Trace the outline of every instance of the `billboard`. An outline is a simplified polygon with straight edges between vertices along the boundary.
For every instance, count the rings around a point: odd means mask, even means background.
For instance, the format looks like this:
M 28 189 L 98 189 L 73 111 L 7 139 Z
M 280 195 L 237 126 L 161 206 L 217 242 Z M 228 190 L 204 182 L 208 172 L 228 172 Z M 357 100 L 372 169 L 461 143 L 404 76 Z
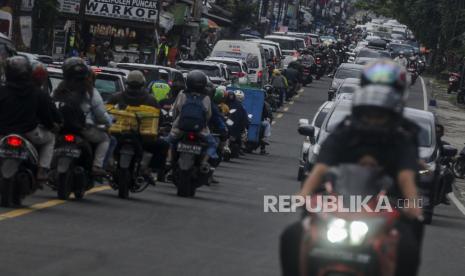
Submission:
M 157 5 L 158 1 L 150 0 L 90 0 L 86 7 L 86 14 L 89 15 L 110 18 L 149 22 L 155 23 L 158 10 Z M 80 0 L 59 0 L 60 7 L 60 11 L 64 13 L 79 14 L 79 8 Z

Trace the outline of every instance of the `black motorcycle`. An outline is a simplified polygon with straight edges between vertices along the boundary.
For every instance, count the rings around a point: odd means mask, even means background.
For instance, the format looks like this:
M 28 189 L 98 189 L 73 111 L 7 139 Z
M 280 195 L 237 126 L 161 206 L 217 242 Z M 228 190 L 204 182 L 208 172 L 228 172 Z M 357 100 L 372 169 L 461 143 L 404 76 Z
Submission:
M 64 134 L 58 135 L 54 152 L 53 175 L 50 185 L 57 191 L 58 198 L 67 201 L 73 192 L 76 199 L 82 199 L 86 191 L 92 188 L 94 180 L 91 173 L 91 167 L 88 163 L 91 161 L 92 153 L 91 145 L 83 138 L 74 134 L 68 133 Z
M 22 199 L 26 196 L 31 194 L 36 191 L 38 187 L 35 176 L 37 172 L 39 156 L 34 146 L 26 139 L 20 135 L 12 134 L 0 139 L 0 205 L 3 207 L 9 207 L 12 205 L 21 205 Z
M 464 179 L 465 177 L 465 146 L 460 152 L 458 156 L 454 161 L 452 166 L 454 174 L 457 178 Z
M 174 153 L 173 174 L 173 181 L 177 188 L 177 195 L 183 197 L 191 197 L 195 196 L 196 190 L 198 187 L 209 184 L 209 180 L 211 173 L 210 168 L 202 168 L 201 163 L 205 156 L 207 144 L 199 133 L 189 132 L 184 134 L 180 141 L 178 143 Z

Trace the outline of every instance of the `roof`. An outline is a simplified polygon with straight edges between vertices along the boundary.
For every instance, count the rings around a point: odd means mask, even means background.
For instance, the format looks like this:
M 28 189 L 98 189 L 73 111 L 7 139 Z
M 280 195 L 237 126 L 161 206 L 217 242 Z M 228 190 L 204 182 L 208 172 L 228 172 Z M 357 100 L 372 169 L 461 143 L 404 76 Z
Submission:
M 118 69 L 120 65 L 121 66 L 124 66 L 140 68 L 151 69 L 163 69 L 169 71 L 178 71 L 177 69 L 169 67 L 162 66 L 149 64 L 130 63 L 117 63 L 116 65 Z
M 404 116 L 407 117 L 411 117 L 424 118 L 429 120 L 434 121 L 435 117 L 433 113 L 432 112 L 419 109 L 406 107 L 405 109 L 404 107 Z
M 273 35 L 272 35 L 265 36 L 265 39 L 271 39 L 284 40 L 293 41 L 298 40 L 298 38 L 289 36 Z
M 179 64 L 185 64 L 194 65 L 211 66 L 218 66 L 221 64 L 217 62 L 203 61 L 197 61 L 183 60 L 185 61 L 180 61 L 176 63 Z
M 350 69 L 359 69 L 361 70 L 365 67 L 362 65 L 350 63 L 342 63 L 339 68 Z
M 222 61 L 229 62 L 233 62 L 244 63 L 244 61 L 240 59 L 236 58 L 224 57 L 209 57 L 204 60 L 206 61 L 210 61 L 212 60 L 220 62 Z
M 262 44 L 266 44 L 273 45 L 279 47 L 279 43 L 269 40 L 263 39 L 247 39 L 247 41 L 256 42 Z

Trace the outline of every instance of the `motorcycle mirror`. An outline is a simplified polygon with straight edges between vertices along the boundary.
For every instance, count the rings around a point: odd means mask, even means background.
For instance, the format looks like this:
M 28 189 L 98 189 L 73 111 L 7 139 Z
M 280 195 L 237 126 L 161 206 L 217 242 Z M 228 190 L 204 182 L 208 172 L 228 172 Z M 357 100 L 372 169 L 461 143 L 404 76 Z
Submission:
M 444 145 L 443 147 L 443 151 L 442 155 L 445 157 L 453 157 L 457 154 L 458 150 L 458 149 L 450 145 Z
M 315 132 L 315 130 L 313 126 L 309 125 L 302 125 L 298 127 L 298 131 L 300 135 L 311 137 L 313 137 Z

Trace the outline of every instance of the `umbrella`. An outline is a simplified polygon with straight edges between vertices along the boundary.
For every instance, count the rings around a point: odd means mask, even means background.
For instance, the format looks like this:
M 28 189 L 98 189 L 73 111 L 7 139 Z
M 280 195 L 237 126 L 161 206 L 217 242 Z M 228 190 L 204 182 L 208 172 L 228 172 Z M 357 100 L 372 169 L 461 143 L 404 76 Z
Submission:
M 218 24 L 211 20 L 206 18 L 201 18 L 200 25 L 201 28 L 204 29 L 216 29 L 220 28 Z

